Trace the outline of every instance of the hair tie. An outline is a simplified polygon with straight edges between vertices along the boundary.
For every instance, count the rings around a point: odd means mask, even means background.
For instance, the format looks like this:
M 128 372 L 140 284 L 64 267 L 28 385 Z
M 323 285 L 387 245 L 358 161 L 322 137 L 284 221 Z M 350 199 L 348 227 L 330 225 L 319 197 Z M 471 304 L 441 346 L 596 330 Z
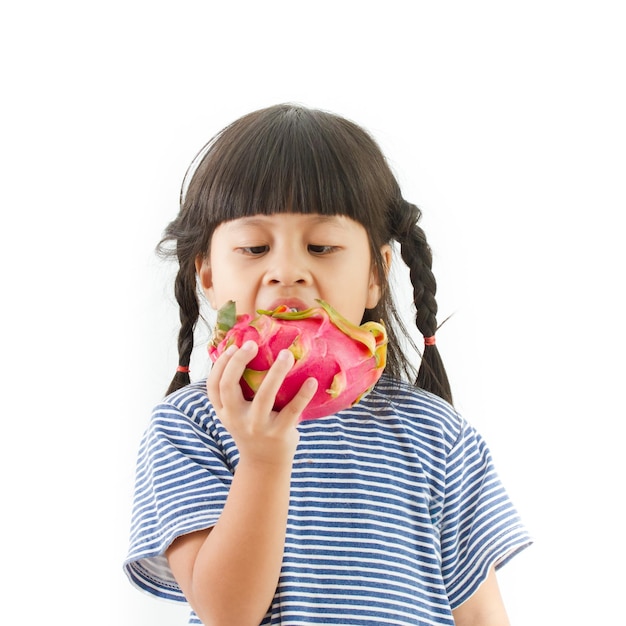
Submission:
M 424 337 L 424 345 L 427 346 L 431 346 L 435 345 L 436 342 L 435 335 L 428 337 Z
M 190 369 L 188 366 L 185 366 L 179 365 L 176 369 L 177 372 L 188 373 L 189 373 Z

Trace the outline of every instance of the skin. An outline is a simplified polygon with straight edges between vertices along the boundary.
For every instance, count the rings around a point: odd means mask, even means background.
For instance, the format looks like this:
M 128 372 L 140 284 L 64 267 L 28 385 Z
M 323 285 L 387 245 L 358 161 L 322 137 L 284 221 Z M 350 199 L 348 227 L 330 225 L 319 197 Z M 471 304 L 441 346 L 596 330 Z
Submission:
M 503 600 L 500 593 L 494 568 L 491 568 L 487 577 L 474 594 L 465 602 L 452 612 L 456 626 L 510 626 Z
M 216 309 L 230 299 L 237 301 L 237 313 L 255 314 L 255 310 L 273 308 L 274 303 L 296 299 L 306 306 L 316 306 L 315 298 L 322 298 L 353 323 L 359 324 L 365 308 L 374 308 L 380 297 L 380 283 L 370 269 L 370 254 L 368 238 L 362 225 L 346 217 L 293 214 L 288 213 L 270 216 L 259 215 L 223 223 L 214 231 L 209 258 L 198 259 L 196 267 L 209 302 Z M 389 246 L 385 246 L 384 252 L 389 265 L 392 256 Z
M 239 381 L 248 362 L 256 355 L 256 345 L 251 341 L 240 348 L 233 346 L 214 363 L 207 380 L 207 392 L 218 416 L 237 444 L 240 457 L 224 510 L 214 527 L 177 538 L 165 553 L 173 573 L 190 605 L 206 626 L 258 626 L 273 599 L 281 568 L 288 513 L 292 465 L 299 439 L 297 427 L 299 415 L 316 392 L 316 379 L 308 379 L 291 402 L 279 412 L 272 411 L 275 395 L 294 361 L 290 351 L 284 351 L 269 371 L 252 402 L 243 399 Z M 356 325 L 360 323 L 365 309 L 374 307 L 380 297 L 380 280 L 372 270 L 368 238 L 363 226 L 346 217 L 294 214 L 248 217 L 221 224 L 214 232 L 209 253 L 196 259 L 196 270 L 207 298 L 215 309 L 232 299 L 236 301 L 238 313 L 253 313 L 259 309 L 270 309 L 282 303 L 302 309 L 314 305 L 316 297 L 325 300 Z M 508 624 L 493 571 L 475 594 L 453 613 L 457 626 L 504 626 Z M 391 249 L 387 245 L 381 249 L 387 268 L 391 261 Z

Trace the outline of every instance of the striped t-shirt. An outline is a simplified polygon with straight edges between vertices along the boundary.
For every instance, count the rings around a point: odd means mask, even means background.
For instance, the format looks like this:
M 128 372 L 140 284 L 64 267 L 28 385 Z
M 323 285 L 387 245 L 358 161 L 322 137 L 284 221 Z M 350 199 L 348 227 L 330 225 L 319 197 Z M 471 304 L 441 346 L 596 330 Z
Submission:
M 273 602 L 261 624 L 302 625 L 454 625 L 451 610 L 467 600 L 484 580 L 491 565 L 498 567 L 531 541 L 496 474 L 489 451 L 479 434 L 449 405 L 437 397 L 383 376 L 376 386 L 358 405 L 335 415 L 299 423 L 300 440 L 293 467 L 290 505 L 282 570 Z M 184 598 L 170 571 L 164 552 L 177 536 L 214 526 L 224 506 L 238 459 L 237 447 L 217 418 L 201 381 L 177 391 L 156 408 L 140 446 L 130 544 L 125 570 L 134 585 L 157 596 L 184 602 Z M 193 612 L 189 624 L 201 624 Z

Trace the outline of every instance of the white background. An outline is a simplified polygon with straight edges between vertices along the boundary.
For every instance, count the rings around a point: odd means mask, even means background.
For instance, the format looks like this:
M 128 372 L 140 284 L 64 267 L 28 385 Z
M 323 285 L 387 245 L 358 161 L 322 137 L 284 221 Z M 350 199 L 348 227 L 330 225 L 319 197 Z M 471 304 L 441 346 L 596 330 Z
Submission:
M 164 226 L 176 214 L 179 188 L 186 167 L 202 144 L 234 118 L 262 106 L 290 100 L 335 111 L 364 125 L 379 139 L 409 198 L 424 210 L 423 225 L 434 249 L 441 318 L 455 314 L 438 335 L 459 408 L 488 439 L 501 474 L 537 543 L 501 571 L 500 581 L 512 621 L 517 625 L 622 624 L 621 594 L 624 584 L 623 478 L 624 286 L 623 222 L 626 166 L 625 21 L 618 2 L 408 2 L 331 1 L 199 2 L 73 1 L 7 3 L 0 14 L 2 227 L 2 467 L 2 587 L 0 623 L 139 626 L 183 625 L 185 609 L 152 599 L 131 588 L 120 569 L 126 548 L 136 448 L 152 407 L 160 398 L 176 365 L 177 312 L 169 284 L 172 271 L 152 254 Z M 194 357 L 194 377 L 202 376 L 203 346 Z

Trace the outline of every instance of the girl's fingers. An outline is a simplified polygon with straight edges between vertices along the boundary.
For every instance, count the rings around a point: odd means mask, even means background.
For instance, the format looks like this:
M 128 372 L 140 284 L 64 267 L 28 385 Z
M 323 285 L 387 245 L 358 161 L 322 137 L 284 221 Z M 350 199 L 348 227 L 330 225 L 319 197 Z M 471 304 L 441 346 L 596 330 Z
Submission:
M 267 415 L 272 411 L 277 394 L 287 375 L 293 366 L 294 362 L 293 354 L 288 350 L 283 350 L 279 354 L 263 381 L 253 400 L 259 414 Z M 306 380 L 296 394 L 288 404 L 284 406 L 276 416 L 278 423 L 284 426 L 297 424 L 302 413 L 317 391 L 318 381 L 311 377 Z
M 218 412 L 228 406 L 237 414 L 247 406 L 252 411 L 246 411 L 250 417 L 255 415 L 265 419 L 272 414 L 277 394 L 294 363 L 294 355 L 288 350 L 284 350 L 279 353 L 263 380 L 251 404 L 245 401 L 239 383 L 247 365 L 256 355 L 259 347 L 250 340 L 240 347 L 230 346 L 213 364 L 207 380 L 207 392 L 212 403 Z M 313 397 L 317 389 L 317 379 L 311 378 L 306 380 L 292 400 L 278 414 L 289 422 L 297 422 L 302 412 Z
M 254 397 L 253 402 L 260 414 L 269 415 L 273 408 L 277 394 L 281 386 L 294 363 L 294 355 L 288 350 L 282 350 L 277 356 L 274 362 L 268 371 Z
M 248 341 L 239 348 L 232 346 L 221 356 L 216 363 L 221 361 L 223 357 L 227 357 L 221 371 L 216 372 L 217 376 L 218 393 L 222 404 L 232 404 L 244 401 L 239 382 L 248 363 L 254 358 L 258 350 L 258 346 L 253 341 Z
M 230 364 L 233 358 L 241 349 L 235 345 L 231 345 L 212 365 L 207 378 L 207 394 L 213 405 L 217 410 L 221 409 L 224 403 L 222 395 L 226 388 L 228 381 L 234 378 L 237 384 L 248 360 L 241 365 L 242 358 L 235 360 L 234 365 Z M 231 373 L 227 373 L 227 367 Z M 239 374 L 236 372 L 239 368 Z
M 302 413 L 317 391 L 318 385 L 317 379 L 313 378 L 308 378 L 294 397 L 279 413 L 280 419 L 284 418 L 288 421 L 298 421 Z

